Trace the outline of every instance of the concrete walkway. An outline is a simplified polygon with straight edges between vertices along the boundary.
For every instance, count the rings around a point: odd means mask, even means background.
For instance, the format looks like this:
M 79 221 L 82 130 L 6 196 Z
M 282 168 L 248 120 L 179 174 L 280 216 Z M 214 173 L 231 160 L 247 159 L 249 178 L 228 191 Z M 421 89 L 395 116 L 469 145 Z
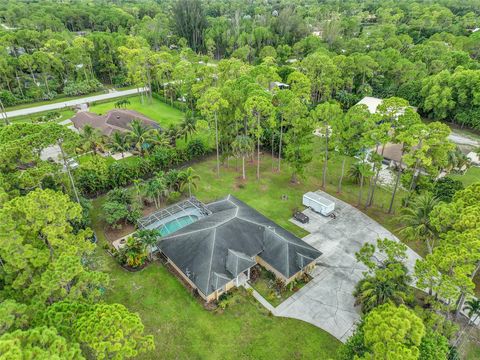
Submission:
M 388 238 L 399 242 L 395 236 L 376 222 L 352 206 L 325 193 L 318 191 L 322 195 L 336 202 L 336 219 L 327 218 L 306 209 L 304 213 L 310 217 L 310 222 L 306 224 L 301 224 L 292 219 L 291 221 L 310 232 L 303 240 L 320 250 L 322 254 L 312 274 L 313 278 L 310 282 L 278 306 L 271 311 L 272 306 L 258 294 L 256 298 L 276 316 L 280 316 L 294 318 L 308 322 L 328 332 L 343 342 L 352 334 L 357 323 L 360 319 L 360 309 L 355 306 L 355 299 L 352 294 L 357 283 L 362 277 L 366 267 L 355 260 L 355 253 L 366 243 L 376 244 L 378 238 Z M 408 247 L 406 265 L 412 273 L 416 259 L 421 257 Z M 376 257 L 381 260 L 381 256 L 377 252 Z
M 275 313 L 275 309 L 269 302 L 247 283 L 244 283 L 243 285 L 247 290 L 250 289 L 251 289 L 253 295 L 256 300 L 260 302 L 263 306 L 273 314 Z
M 68 107 L 78 106 L 87 103 L 98 101 L 111 99 L 124 96 L 136 94 L 137 93 L 146 91 L 146 88 L 142 88 L 140 89 L 132 89 L 120 91 L 114 91 L 104 94 L 75 99 L 62 102 L 55 103 L 17 110 L 7 111 L 7 117 L 10 118 L 42 112 L 47 111 L 60 109 Z M 4 114 L 0 112 L 0 118 L 3 119 L 4 118 Z

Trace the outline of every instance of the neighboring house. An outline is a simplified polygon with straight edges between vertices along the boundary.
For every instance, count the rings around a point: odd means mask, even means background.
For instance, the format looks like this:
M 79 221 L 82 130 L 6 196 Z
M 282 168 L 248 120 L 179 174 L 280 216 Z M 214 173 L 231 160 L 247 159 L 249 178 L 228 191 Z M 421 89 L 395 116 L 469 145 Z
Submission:
M 372 97 L 367 96 L 367 97 L 362 98 L 356 105 L 362 104 L 367 106 L 369 112 L 373 114 L 377 112 L 378 106 L 382 104 L 383 103 L 383 99 Z M 397 115 L 401 115 L 405 112 L 402 110 L 400 110 Z M 411 106 L 412 109 L 417 110 L 415 107 Z
M 467 154 L 468 159 L 470 160 L 472 164 L 476 166 L 480 166 L 480 154 L 477 153 L 472 151 Z
M 372 113 L 372 114 L 376 113 L 378 107 L 383 101 L 383 99 L 372 97 L 367 97 L 369 96 L 362 98 L 356 105 L 362 104 L 367 106 L 370 113 Z
M 271 91 L 275 88 L 279 88 L 281 90 L 285 89 L 289 89 L 290 87 L 290 85 L 280 82 L 276 81 L 274 82 L 270 82 L 269 86 L 269 90 Z
M 384 164 L 394 167 L 397 167 L 400 163 L 402 152 L 402 144 L 386 143 L 385 148 L 379 147 L 377 151 L 378 154 L 383 155 L 384 160 Z M 361 99 L 356 105 L 362 104 L 367 106 L 368 109 L 371 114 L 375 114 L 379 106 L 383 103 L 383 99 L 372 97 L 367 96 Z M 396 115 L 402 115 L 403 111 L 402 110 Z M 416 110 L 413 106 L 412 109 Z M 373 148 L 372 151 L 376 151 Z
M 287 284 L 312 268 L 322 253 L 317 250 L 230 194 L 224 199 L 203 206 L 207 209 L 208 214 L 189 224 L 173 233 L 159 239 L 157 247 L 186 282 L 195 289 L 206 302 L 218 299 L 221 294 L 236 286 L 244 284 L 250 278 L 250 269 L 258 263 Z
M 123 132 L 131 131 L 130 124 L 134 119 L 140 120 L 144 126 L 155 129 L 161 129 L 157 122 L 136 111 L 121 109 L 116 109 L 110 111 L 104 115 L 98 115 L 94 113 L 83 111 L 77 112 L 71 120 L 75 128 L 80 131 L 87 125 L 99 130 L 104 135 L 109 136 L 116 131 Z
M 384 148 L 380 146 L 377 151 L 378 154 L 383 156 L 384 160 L 383 163 L 391 167 L 395 167 L 399 166 L 401 158 L 402 158 L 402 144 L 388 143 L 387 143 Z M 402 168 L 405 168 L 405 165 L 402 165 Z M 383 154 L 382 153 L 382 149 L 383 150 Z

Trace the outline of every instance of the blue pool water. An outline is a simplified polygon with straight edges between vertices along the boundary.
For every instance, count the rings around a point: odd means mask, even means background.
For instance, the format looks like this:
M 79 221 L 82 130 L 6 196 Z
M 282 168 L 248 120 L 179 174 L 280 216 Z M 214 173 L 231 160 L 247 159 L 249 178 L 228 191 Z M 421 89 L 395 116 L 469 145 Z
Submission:
M 198 216 L 192 214 L 192 215 L 183 216 L 170 221 L 164 224 L 164 226 L 160 229 L 160 233 L 163 237 L 164 236 L 168 235 L 198 220 Z

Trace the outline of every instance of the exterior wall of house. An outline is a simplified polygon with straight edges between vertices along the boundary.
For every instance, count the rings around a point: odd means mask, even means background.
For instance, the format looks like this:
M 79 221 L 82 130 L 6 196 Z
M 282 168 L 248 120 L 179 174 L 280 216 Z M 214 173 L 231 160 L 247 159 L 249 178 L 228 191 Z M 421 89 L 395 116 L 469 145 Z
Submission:
M 210 301 L 207 296 L 202 293 L 197 287 L 181 270 L 167 257 L 167 261 L 182 277 L 192 288 L 197 290 L 201 297 L 207 301 L 207 302 Z
M 200 296 L 207 302 L 213 301 L 214 300 L 218 300 L 219 296 L 224 292 L 228 291 L 234 287 L 235 287 L 235 279 L 234 279 L 229 282 L 224 286 L 226 290 L 222 292 L 223 291 L 218 291 L 218 290 L 212 293 L 207 296 L 203 294 L 191 280 L 167 257 L 167 261 L 182 277 L 192 288 L 197 290 Z
M 231 280 L 231 281 L 224 285 L 225 291 L 218 290 L 214 292 L 205 298 L 207 302 L 213 301 L 214 300 L 218 300 L 218 299 L 223 293 L 228 291 L 234 287 L 235 287 L 235 279 Z

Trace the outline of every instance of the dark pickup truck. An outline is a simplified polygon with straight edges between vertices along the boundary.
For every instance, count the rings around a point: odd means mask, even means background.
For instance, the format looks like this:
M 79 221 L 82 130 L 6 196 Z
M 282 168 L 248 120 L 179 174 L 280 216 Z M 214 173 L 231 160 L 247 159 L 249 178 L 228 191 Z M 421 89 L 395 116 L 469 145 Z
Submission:
M 304 224 L 309 222 L 309 217 L 301 212 L 298 211 L 294 213 L 293 216 L 296 220 Z

